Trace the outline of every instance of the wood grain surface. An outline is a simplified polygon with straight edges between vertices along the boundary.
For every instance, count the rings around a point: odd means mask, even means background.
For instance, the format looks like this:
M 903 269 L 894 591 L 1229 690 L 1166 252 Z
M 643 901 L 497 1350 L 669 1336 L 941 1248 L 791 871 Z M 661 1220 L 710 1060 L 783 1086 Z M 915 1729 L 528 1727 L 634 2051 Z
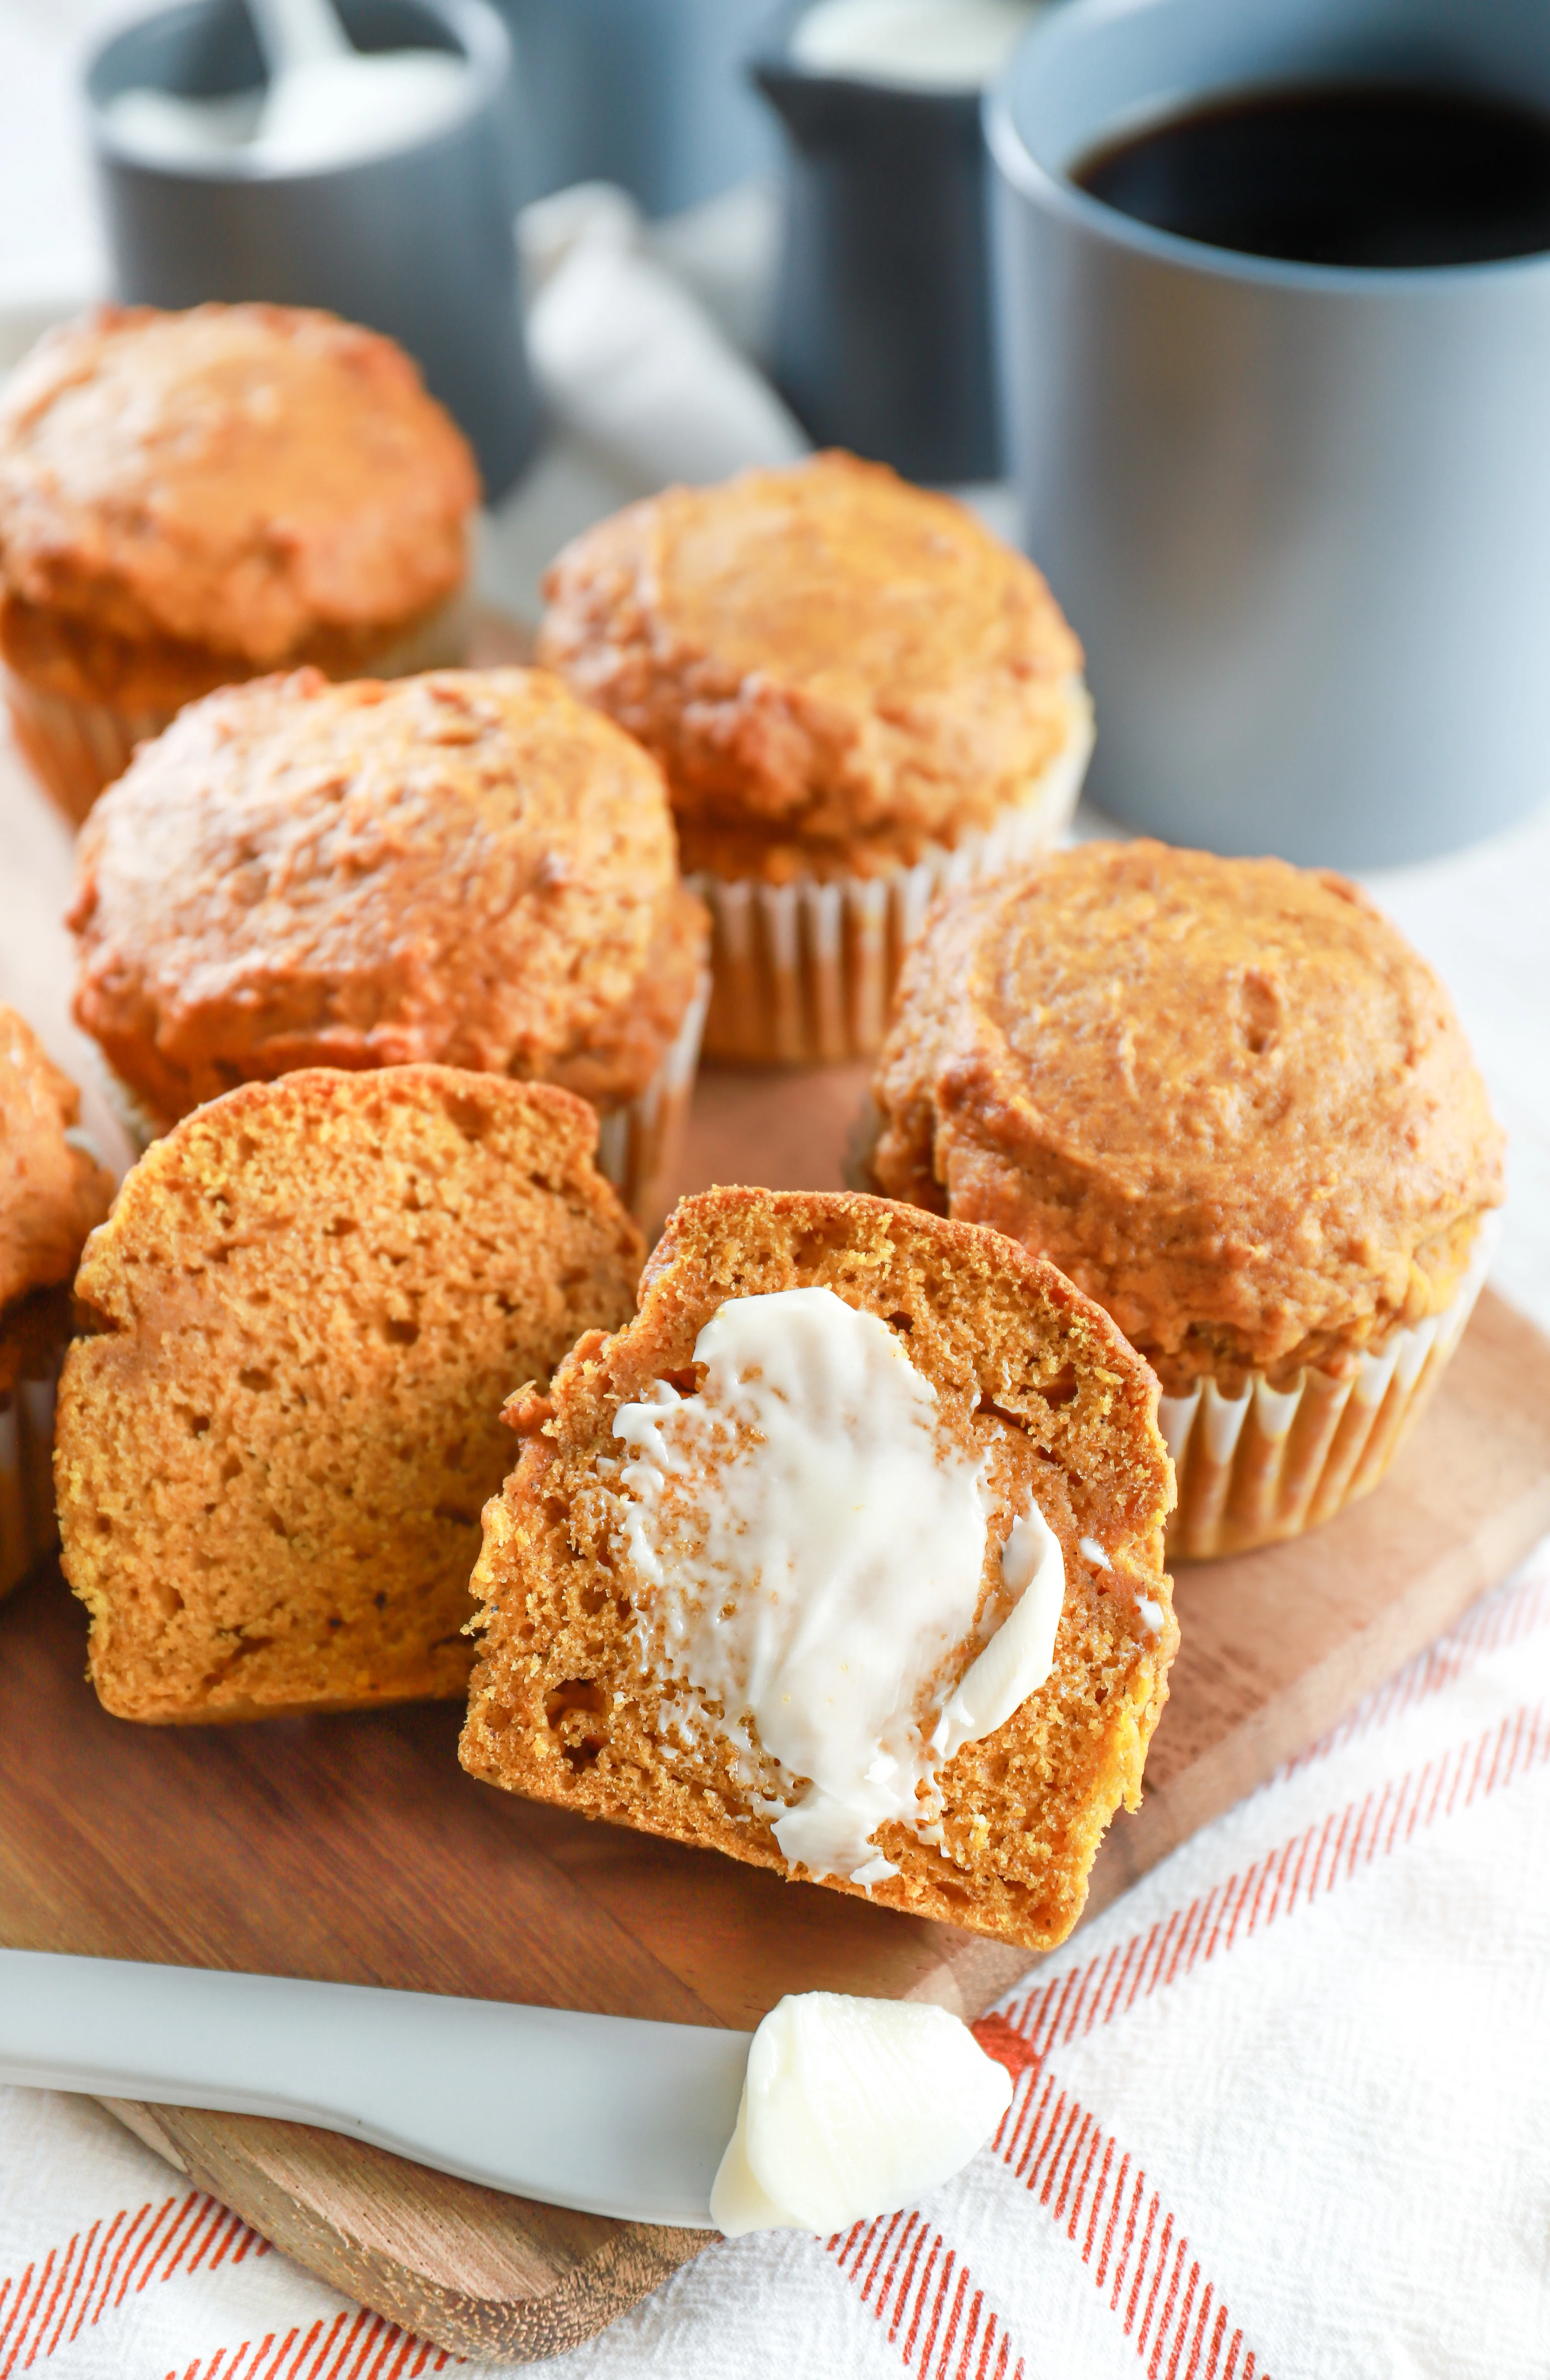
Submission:
M 209 1730 L 143 1730 L 105 1717 L 84 1683 L 85 1617 L 46 1565 L 0 1612 L 0 1940 L 8 1945 L 396 1985 L 692 2022 L 750 2027 L 781 1992 L 821 1987 L 931 1998 L 973 2016 L 1028 1971 L 1028 1953 L 490 1791 L 458 1770 L 451 1705 Z M 1193 1831 L 1259 1783 L 1448 1623 L 1550 1526 L 1550 1342 L 1488 1293 L 1431 1410 L 1378 1494 L 1321 1532 L 1290 1546 L 1182 1573 L 1176 1592 L 1184 1639 L 1137 1817 L 1117 1819 L 1096 1868 L 1090 1909 L 1102 1907 Z M 151 2144 L 297 2259 L 351 2297 L 460 2353 L 522 2360 L 554 2353 L 600 2328 L 706 2245 L 706 2237 L 551 2210 L 424 2170 L 369 2146 L 304 2126 L 163 2108 L 116 2109 Z M 790 1187 L 835 1184 L 864 1070 L 706 1075 L 697 1098 L 683 1186 L 737 1180 Z M 25 954 L 0 931 L 0 983 L 67 1062 L 83 1056 L 64 1021 L 66 952 L 56 923 L 69 856 L 32 791 L 0 754 L 0 918 L 25 918 Z

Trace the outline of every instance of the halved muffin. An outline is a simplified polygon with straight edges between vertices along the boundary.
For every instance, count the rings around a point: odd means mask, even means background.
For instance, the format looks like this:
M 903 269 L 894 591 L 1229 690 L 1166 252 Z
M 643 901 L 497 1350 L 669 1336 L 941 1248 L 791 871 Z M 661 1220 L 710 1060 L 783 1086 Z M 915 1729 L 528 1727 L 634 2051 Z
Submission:
M 493 1784 L 1040 1949 L 1061 1939 L 1080 1912 L 1097 1841 L 1120 1802 L 1134 1807 L 1178 1634 L 1160 1553 L 1172 1473 L 1156 1421 L 1156 1380 L 1100 1310 L 1052 1269 L 1002 1238 L 865 1196 L 724 1189 L 683 1202 L 646 1270 L 637 1317 L 615 1336 L 582 1339 L 545 1394 L 526 1394 L 511 1409 L 525 1443 L 517 1468 L 488 1510 L 474 1589 L 482 1605 L 481 1650 L 460 1752 L 465 1767 Z
M 91 1675 L 104 1706 L 120 1717 L 154 1721 L 230 1719 L 463 1694 L 472 1654 L 463 1631 L 481 1502 L 499 1484 L 506 1459 L 499 1412 L 512 1388 L 549 1373 L 581 1331 L 616 1322 L 629 1308 L 642 1242 L 592 1162 L 596 1118 L 567 1092 L 420 1064 L 363 1075 L 312 1069 L 236 1091 L 188 1118 L 140 1159 L 88 1251 L 76 1287 L 92 1328 L 70 1348 L 61 1384 L 55 1473 L 66 1576 L 91 1611 Z
M 115 1184 L 79 1129 L 79 1091 L 47 1056 L 25 1020 L 8 1007 L 0 1006 L 0 1597 L 9 1592 L 57 1538 L 50 1470 L 55 1383 L 71 1327 L 69 1283 L 87 1236 L 108 1210 Z

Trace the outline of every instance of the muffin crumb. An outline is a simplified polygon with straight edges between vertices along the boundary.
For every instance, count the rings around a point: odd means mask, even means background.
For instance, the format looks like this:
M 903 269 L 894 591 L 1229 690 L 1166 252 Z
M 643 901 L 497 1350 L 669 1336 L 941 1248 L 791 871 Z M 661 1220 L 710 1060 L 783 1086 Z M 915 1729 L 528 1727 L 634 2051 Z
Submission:
M 186 1120 L 135 1167 L 78 1279 L 90 1331 L 70 1349 L 61 1386 L 55 1474 L 67 1577 L 91 1612 L 91 1676 L 105 1706 L 120 1717 L 153 1721 L 228 1719 L 463 1694 L 472 1655 L 463 1631 L 483 1500 L 497 1489 L 510 1456 L 501 1402 L 518 1382 L 544 1379 L 583 1329 L 615 1323 L 628 1310 L 642 1243 L 592 1162 L 597 1120 L 567 1092 L 418 1064 L 364 1075 L 313 1069 L 235 1091 Z
M 875 1829 L 871 1895 L 878 1903 L 1043 1949 L 1063 1938 L 1080 1912 L 1097 1841 L 1119 1803 L 1134 1807 L 1178 1634 L 1160 1555 L 1172 1473 L 1156 1425 L 1156 1381 L 1101 1312 L 1053 1270 L 1001 1238 L 855 1195 L 721 1189 L 683 1202 L 646 1270 L 636 1318 L 614 1335 L 580 1343 L 555 1376 L 546 1419 L 530 1407 L 519 1464 L 485 1513 L 485 1543 L 474 1577 L 482 1634 L 460 1756 L 472 1773 L 510 1790 L 793 1875 L 773 1832 L 798 1780 L 772 1768 L 742 1714 L 726 1709 L 711 1730 L 683 1723 L 679 1694 L 642 1657 L 651 1585 L 621 1542 L 619 1408 L 695 1387 L 698 1334 L 727 1302 L 815 1286 L 887 1324 L 932 1390 L 942 1429 L 974 1460 L 996 1463 L 1000 1536 L 1019 1498 L 1031 1497 L 1060 1544 L 1066 1581 L 1051 1676 L 995 1732 L 963 1745 L 939 1768 L 940 1822 L 923 1828 L 890 1820 Z M 1098 1538 L 1110 1558 L 1107 1572 L 1082 1559 L 1082 1540 Z M 865 1882 L 825 1876 L 832 1888 L 860 1893 Z

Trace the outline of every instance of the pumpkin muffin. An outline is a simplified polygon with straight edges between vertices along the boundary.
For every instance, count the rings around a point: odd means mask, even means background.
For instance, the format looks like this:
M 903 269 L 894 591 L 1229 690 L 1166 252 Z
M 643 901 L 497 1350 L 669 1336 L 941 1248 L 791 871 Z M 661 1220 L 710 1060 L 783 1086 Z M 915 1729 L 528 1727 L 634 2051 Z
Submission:
M 136 742 L 163 729 L 183 704 L 228 682 L 310 662 L 335 678 L 395 674 L 463 659 L 471 519 L 479 492 L 471 451 L 448 415 L 425 393 L 416 366 L 391 339 L 320 312 L 263 304 L 208 305 L 183 313 L 106 307 L 47 335 L 10 378 L 0 399 L 0 661 L 16 735 L 47 788 L 75 822 L 127 764 Z
M 1484 1273 L 1487 1212 L 1502 1200 L 1502 1138 L 1447 994 L 1428 967 L 1357 888 L 1335 875 L 1136 843 L 1086 844 L 943 899 L 907 964 L 873 1089 L 879 1123 L 868 1175 L 886 1193 L 1004 1232 L 1051 1260 L 1106 1308 L 1162 1378 L 1162 1417 L 1181 1481 L 1169 1551 L 1182 1557 L 1238 1551 L 1319 1522 L 1374 1485 L 1455 1346 Z
M 524 1444 L 517 1469 L 488 1509 L 474 1588 L 483 1617 L 461 1760 L 491 1784 L 1038 1949 L 1060 1941 L 1079 1916 L 1096 1845 L 1120 1802 L 1133 1809 L 1178 1636 L 1161 1559 L 1172 1471 L 1156 1422 L 1157 1383 L 1106 1316 L 1056 1270 L 1003 1238 L 865 1196 L 722 1189 L 683 1202 L 643 1276 L 638 1315 L 620 1332 L 581 1339 L 545 1395 L 527 1391 L 510 1408 Z
M 703 994 L 704 913 L 679 882 L 672 822 L 659 769 L 636 745 L 545 673 L 507 669 L 334 686 L 315 670 L 230 686 L 188 708 L 104 795 L 81 833 L 70 923 L 79 941 L 74 1012 L 141 1110 L 142 1139 L 236 1084 L 320 1064 L 360 1069 L 424 1060 L 563 1085 L 588 1099 L 605 1119 L 604 1167 L 645 1221 L 659 1220 L 692 1084 Z
M 123 1718 L 158 1721 L 231 1719 L 463 1694 L 469 1667 L 467 1576 L 479 1542 L 478 1509 L 503 1474 L 502 1400 L 527 1378 L 544 1379 L 578 1334 L 628 1313 L 642 1243 L 592 1162 L 596 1119 L 566 1092 L 421 1064 L 360 1075 L 315 1069 L 236 1091 L 177 1125 L 127 1175 L 110 1222 L 91 1243 L 77 1285 L 91 1333 L 72 1345 L 61 1382 L 55 1470 L 66 1576 L 91 1611 L 91 1675 L 104 1706 Z
M 108 1211 L 114 1178 L 97 1160 L 78 1124 L 80 1099 L 74 1085 L 47 1057 L 29 1026 L 13 1010 L 0 1006 L 0 1597 L 8 1592 L 56 1540 L 50 1466 L 55 1380 L 70 1330 L 70 1284 L 87 1235 Z
M 652 750 L 667 771 L 687 872 L 713 907 L 715 982 L 706 1047 L 715 1056 L 795 1060 L 858 1055 L 879 1042 L 899 960 L 939 883 L 991 871 L 1053 841 L 1070 820 L 1093 737 L 1080 647 L 1037 571 L 951 499 L 908 485 L 886 468 L 829 452 L 789 469 L 750 470 L 716 488 L 672 488 L 589 529 L 564 550 L 550 572 L 538 656 Z

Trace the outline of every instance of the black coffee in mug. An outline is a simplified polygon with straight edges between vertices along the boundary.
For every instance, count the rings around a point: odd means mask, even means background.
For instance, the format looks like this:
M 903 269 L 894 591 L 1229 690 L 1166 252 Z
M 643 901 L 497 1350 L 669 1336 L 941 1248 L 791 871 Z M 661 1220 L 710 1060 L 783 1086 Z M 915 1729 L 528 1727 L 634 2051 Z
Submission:
M 1487 261 L 1550 250 L 1550 115 L 1487 94 L 1384 84 L 1332 83 L 1250 91 L 1223 97 L 1090 151 L 1072 172 L 1077 187 L 1128 216 L 1183 237 L 1245 253 L 1315 264 L 1375 268 L 1435 267 Z

